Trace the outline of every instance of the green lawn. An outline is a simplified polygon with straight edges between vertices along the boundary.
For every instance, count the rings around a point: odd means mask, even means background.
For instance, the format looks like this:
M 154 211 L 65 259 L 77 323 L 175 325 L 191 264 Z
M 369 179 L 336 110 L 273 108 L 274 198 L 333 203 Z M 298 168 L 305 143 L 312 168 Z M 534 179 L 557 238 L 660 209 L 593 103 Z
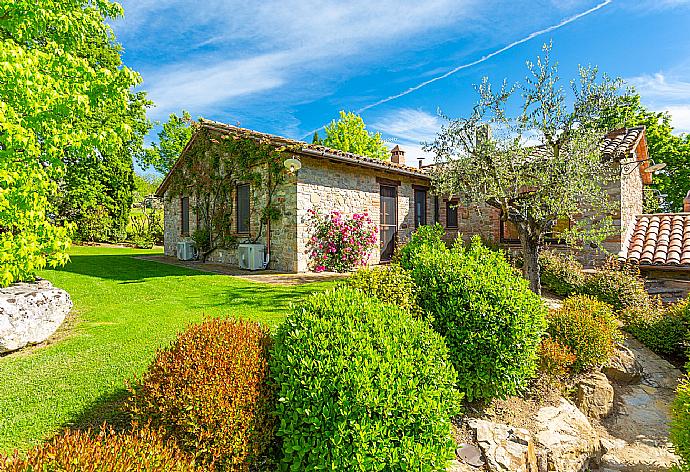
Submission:
M 33 348 L 0 358 L 0 450 L 22 449 L 47 437 L 64 426 L 72 425 L 80 427 L 99 424 L 104 420 L 116 422 L 123 419 L 117 413 L 117 405 L 125 396 L 124 381 L 145 369 L 157 348 L 168 343 L 187 324 L 201 320 L 206 316 L 228 315 L 253 319 L 274 327 L 283 319 L 290 304 L 309 293 L 331 286 L 326 282 L 291 287 L 273 286 L 136 259 L 134 255 L 153 253 L 157 251 L 94 247 L 75 247 L 71 252 L 71 262 L 60 270 L 45 271 L 41 275 L 70 293 L 75 305 L 70 322 L 58 332 L 58 340 L 46 346 Z

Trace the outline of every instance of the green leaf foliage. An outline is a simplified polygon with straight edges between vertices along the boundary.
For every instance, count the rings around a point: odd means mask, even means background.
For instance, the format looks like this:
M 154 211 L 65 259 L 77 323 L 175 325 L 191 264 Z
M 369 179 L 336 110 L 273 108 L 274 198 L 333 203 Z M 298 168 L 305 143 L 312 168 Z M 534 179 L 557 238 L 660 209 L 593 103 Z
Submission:
M 158 135 L 158 143 L 153 143 L 151 147 L 145 149 L 143 154 L 139 157 L 139 162 L 143 169 L 151 167 L 163 175 L 167 174 L 172 168 L 179 157 L 182 151 L 191 138 L 193 129 L 192 126 L 193 121 L 189 112 L 183 110 L 180 117 L 174 113 L 170 114 L 167 122 L 162 124 L 162 128 Z
M 420 310 L 416 302 L 416 285 L 408 272 L 396 263 L 384 266 L 361 268 L 348 277 L 344 282 L 345 285 L 358 290 L 385 303 L 391 304 L 417 315 Z
M 555 341 L 569 348 L 576 358 L 572 369 L 577 372 L 605 364 L 612 356 L 619 333 L 617 327 L 618 323 L 614 315 L 610 305 L 588 296 L 578 295 L 566 299 L 560 309 L 551 311 L 548 317 L 548 332 Z
M 129 112 L 132 99 L 130 88 L 141 81 L 138 75 L 122 65 L 112 31 L 104 20 L 122 15 L 121 6 L 106 0 L 87 1 L 83 0 L 57 1 L 14 0 L 0 5 L 0 287 L 16 281 L 32 279 L 36 271 L 46 266 L 56 266 L 66 262 L 70 223 L 56 221 L 54 209 L 50 207 L 50 198 L 59 192 L 57 183 L 63 179 L 66 159 L 74 162 L 89 159 L 95 152 L 105 156 L 121 151 L 134 134 L 131 122 L 120 118 Z
M 271 374 L 278 391 L 277 417 L 281 420 L 276 434 L 282 441 L 281 470 L 414 471 L 444 471 L 455 447 L 450 431 L 450 418 L 458 413 L 461 396 L 454 388 L 456 375 L 450 363 L 444 340 L 422 320 L 416 319 L 405 310 L 370 298 L 362 292 L 344 287 L 313 296 L 295 310 L 278 329 L 271 362 Z
M 385 160 L 390 156 L 390 152 L 383 142 L 380 133 L 370 133 L 367 129 L 362 117 L 352 112 L 339 111 L 340 118 L 325 126 L 325 131 L 326 137 L 321 142 L 324 146 L 373 158 Z M 315 133 L 315 138 L 319 137 Z
M 643 305 L 628 307 L 621 314 L 621 318 L 624 323 L 624 329 L 629 332 L 653 351 L 660 354 L 680 358 L 688 358 L 687 346 L 690 341 L 690 299 L 686 299 L 669 306 L 665 306 L 658 301 Z
M 450 250 L 438 238 L 430 244 L 420 244 L 405 263 L 417 285 L 418 300 L 421 308 L 433 317 L 432 327 L 445 338 L 458 376 L 458 387 L 470 401 L 510 395 L 520 391 L 536 369 L 537 350 L 545 325 L 546 308 L 539 296 L 530 291 L 528 283 L 507 262 L 503 253 L 490 250 L 481 244 L 479 238 L 475 238 L 467 249 L 458 243 Z M 417 244 L 414 237 L 411 244 Z
M 690 377 L 686 375 L 679 384 L 676 391 L 676 396 L 671 406 L 671 418 L 670 433 L 669 437 L 673 445 L 674 452 L 681 457 L 681 462 L 678 468 L 681 472 L 686 472 L 690 471 Z

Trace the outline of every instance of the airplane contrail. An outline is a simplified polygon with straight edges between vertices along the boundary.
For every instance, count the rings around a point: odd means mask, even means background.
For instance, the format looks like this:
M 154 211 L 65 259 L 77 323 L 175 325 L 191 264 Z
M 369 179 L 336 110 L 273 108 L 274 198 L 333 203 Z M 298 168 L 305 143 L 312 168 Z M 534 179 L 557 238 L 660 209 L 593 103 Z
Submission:
M 488 54 L 474 61 L 456 67 L 440 75 L 420 83 L 401 92 L 379 100 L 355 111 L 359 113 L 407 95 L 437 81 L 444 79 L 460 71 L 484 62 L 495 56 L 507 51 L 534 38 L 553 31 L 593 13 L 612 3 L 614 0 L 605 0 L 594 7 L 564 19 L 558 23 L 537 31 L 533 32 L 526 36 Z M 325 128 L 325 125 L 304 135 L 305 138 Z
M 606 0 L 587 10 L 567 18 L 556 24 L 540 30 L 533 32 L 528 35 L 505 46 L 469 63 L 458 66 L 441 75 L 435 77 L 425 81 L 397 94 L 382 99 L 361 108 L 356 112 L 359 113 L 385 103 L 409 94 L 437 81 L 444 79 L 464 69 L 469 68 L 486 61 L 493 57 L 511 49 L 534 38 L 558 29 L 564 26 L 590 14 L 597 11 L 611 3 L 614 0 Z

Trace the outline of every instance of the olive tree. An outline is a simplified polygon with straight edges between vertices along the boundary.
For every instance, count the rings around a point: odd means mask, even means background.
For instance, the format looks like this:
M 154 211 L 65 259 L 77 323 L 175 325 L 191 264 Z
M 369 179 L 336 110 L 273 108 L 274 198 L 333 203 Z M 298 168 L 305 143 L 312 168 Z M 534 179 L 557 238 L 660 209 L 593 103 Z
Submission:
M 477 88 L 480 100 L 469 117 L 450 120 L 442 128 L 434 142 L 426 144 L 425 149 L 434 153 L 437 164 L 432 171 L 436 192 L 445 195 L 457 195 L 466 205 L 488 206 L 499 209 L 502 221 L 513 223 L 519 236 L 524 260 L 523 270 L 532 290 L 540 294 L 539 255 L 546 237 L 558 219 L 568 218 L 574 223 L 561 237 L 571 245 L 598 244 L 612 233 L 611 214 L 613 207 L 604 186 L 616 178 L 616 167 L 602 157 L 601 144 L 605 131 L 599 128 L 600 114 L 621 99 L 621 82 L 604 75 L 600 77 L 596 68 L 580 66 L 578 79 L 570 81 L 570 96 L 566 91 L 558 74 L 558 65 L 551 63 L 549 56 L 551 47 L 545 44 L 542 57 L 537 58 L 536 63 L 528 62 L 529 75 L 520 83 L 508 87 L 505 81 L 496 88 L 485 78 Z

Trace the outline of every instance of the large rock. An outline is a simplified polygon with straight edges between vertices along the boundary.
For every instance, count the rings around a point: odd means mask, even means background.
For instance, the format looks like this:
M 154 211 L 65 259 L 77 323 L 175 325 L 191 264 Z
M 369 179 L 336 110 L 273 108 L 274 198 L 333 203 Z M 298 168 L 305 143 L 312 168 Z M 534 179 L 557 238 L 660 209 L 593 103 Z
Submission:
M 482 451 L 488 470 L 492 472 L 537 472 L 537 460 L 533 441 L 529 431 L 502 424 L 476 419 L 468 420 L 469 427 L 475 432 L 477 441 Z
M 611 380 L 627 384 L 636 383 L 640 381 L 642 374 L 642 367 L 632 350 L 624 346 L 619 346 L 611 359 L 602 369 L 605 375 Z
M 598 460 L 600 453 L 600 442 L 596 430 L 592 427 L 587 418 L 579 409 L 562 397 L 558 406 L 543 407 L 538 411 L 535 419 L 538 424 L 535 439 L 538 452 L 538 463 L 540 472 L 582 472 Z
M 576 404 L 581 411 L 589 417 L 599 419 L 607 417 L 611 412 L 613 408 L 614 394 L 614 389 L 604 374 L 600 372 L 594 372 L 589 374 L 580 380 L 577 386 L 577 391 Z
M 64 320 L 72 306 L 72 302 L 67 292 L 56 288 L 46 280 L 40 280 L 34 283 L 19 283 L 0 289 L 0 353 L 5 353 L 19 349 L 27 345 L 40 343 L 52 335 Z

